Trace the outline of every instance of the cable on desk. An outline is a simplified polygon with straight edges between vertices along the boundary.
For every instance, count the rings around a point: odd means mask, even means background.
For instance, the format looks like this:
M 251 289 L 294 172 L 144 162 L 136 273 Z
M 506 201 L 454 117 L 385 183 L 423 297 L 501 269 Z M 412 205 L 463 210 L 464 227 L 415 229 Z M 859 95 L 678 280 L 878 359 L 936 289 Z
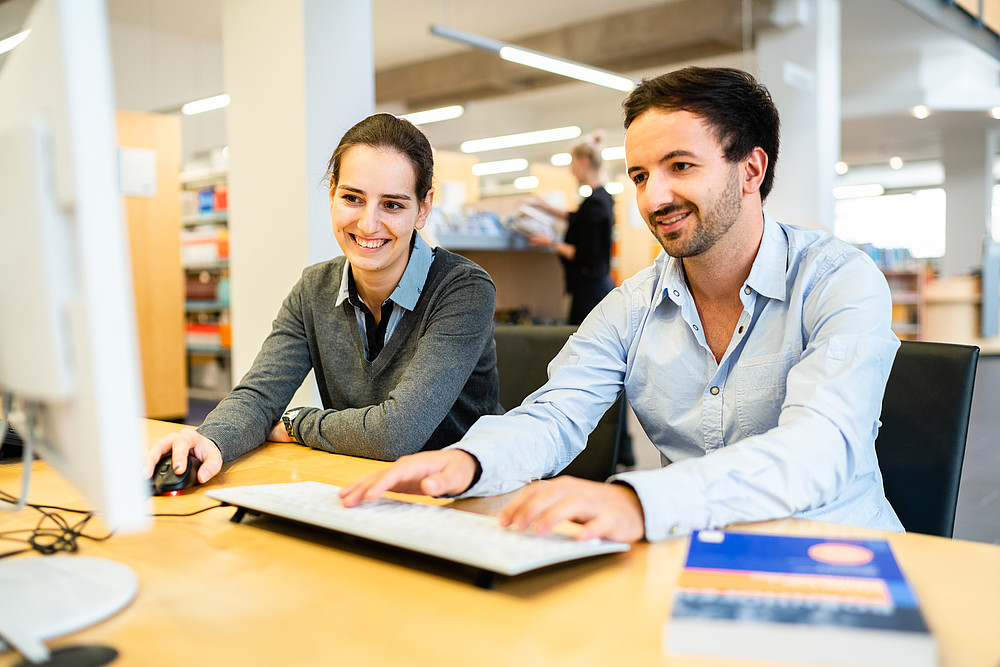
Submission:
M 113 531 L 103 536 L 86 534 L 84 530 L 87 524 L 94 515 L 92 512 L 69 508 L 41 505 L 28 504 L 25 506 L 40 513 L 41 517 L 34 529 L 22 529 L 0 532 L 0 539 L 12 541 L 25 542 L 30 548 L 10 552 L 0 553 L 0 559 L 33 550 L 46 555 L 56 553 L 77 552 L 79 537 L 97 541 L 104 541 L 112 536 Z M 0 489 L 0 501 L 16 505 L 19 499 Z M 63 516 L 55 512 L 65 512 L 85 515 L 78 522 L 72 523 Z M 27 538 L 12 536 L 28 532 Z
M 80 537 L 95 541 L 104 541 L 113 536 L 114 530 L 103 536 L 87 534 L 83 530 L 94 515 L 92 511 L 57 506 L 29 504 L 25 506 L 42 514 L 34 529 L 19 529 L 0 532 L 0 540 L 23 542 L 27 544 L 29 548 L 0 553 L 0 559 L 28 552 L 33 550 L 46 555 L 56 553 L 75 552 L 79 550 L 78 541 Z M 189 517 L 211 510 L 227 506 L 223 502 L 188 513 L 153 513 L 152 517 Z M 18 498 L 0 489 L 0 501 L 16 505 Z M 73 524 L 58 512 L 63 512 L 84 515 L 82 519 Z M 28 537 L 13 537 L 27 532 Z

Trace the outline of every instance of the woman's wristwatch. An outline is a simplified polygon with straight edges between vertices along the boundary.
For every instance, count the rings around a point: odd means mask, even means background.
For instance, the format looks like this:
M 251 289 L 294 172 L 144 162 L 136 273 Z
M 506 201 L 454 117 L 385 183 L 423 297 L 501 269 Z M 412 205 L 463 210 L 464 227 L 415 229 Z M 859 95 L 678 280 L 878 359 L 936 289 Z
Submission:
M 293 426 L 294 419 L 302 409 L 301 407 L 286 409 L 281 418 L 286 433 L 291 441 L 301 444 L 301 443 L 295 436 Z

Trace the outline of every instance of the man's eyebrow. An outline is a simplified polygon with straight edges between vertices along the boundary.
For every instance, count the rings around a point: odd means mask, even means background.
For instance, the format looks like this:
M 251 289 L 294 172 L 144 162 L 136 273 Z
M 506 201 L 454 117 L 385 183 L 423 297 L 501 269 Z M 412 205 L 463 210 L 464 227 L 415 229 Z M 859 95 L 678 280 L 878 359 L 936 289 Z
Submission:
M 658 163 L 662 163 L 681 157 L 696 157 L 695 153 L 688 150 L 679 149 L 677 150 L 671 151 L 661 157 L 658 161 Z M 644 168 L 638 166 L 628 167 L 627 173 L 630 175 L 636 171 L 640 171 Z

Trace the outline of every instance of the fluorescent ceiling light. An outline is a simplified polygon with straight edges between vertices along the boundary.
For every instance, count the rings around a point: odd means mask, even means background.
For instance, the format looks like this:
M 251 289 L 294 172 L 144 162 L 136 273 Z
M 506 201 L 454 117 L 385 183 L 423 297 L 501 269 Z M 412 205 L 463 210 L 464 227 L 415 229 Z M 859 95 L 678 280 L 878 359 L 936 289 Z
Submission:
M 230 96 L 226 94 L 219 95 L 187 103 L 181 107 L 181 112 L 186 115 L 192 115 L 223 108 L 229 105 L 230 101 Z
M 626 159 L 625 150 L 624 146 L 620 146 L 616 147 L 609 147 L 602 150 L 601 155 L 603 160 L 608 161 L 613 160 Z
M 499 54 L 502 59 L 567 77 L 625 92 L 631 91 L 636 85 L 635 81 L 627 77 L 536 52 L 512 46 L 500 47 Z
M 454 119 L 460 117 L 464 112 L 464 107 L 460 105 L 453 105 L 444 107 L 406 114 L 399 117 L 407 120 L 415 125 L 419 125 L 448 120 Z
M 514 172 L 523 170 L 528 167 L 528 161 L 522 157 L 516 159 L 512 159 L 489 162 L 477 163 L 472 166 L 472 173 L 478 176 Z
M 572 155 L 567 152 L 553 154 L 550 159 L 550 163 L 554 166 L 567 166 L 571 164 L 572 160 Z
M 884 193 L 884 189 L 882 185 L 878 184 L 863 184 L 861 185 L 838 186 L 833 189 L 833 194 L 835 199 L 848 199 L 879 196 Z
M 25 40 L 31 32 L 29 29 L 2 40 L 0 40 L 0 54 L 9 52 Z
M 531 190 L 539 185 L 539 180 L 537 176 L 523 176 L 515 179 L 513 183 L 514 187 L 519 190 Z
M 614 195 L 623 194 L 625 187 L 623 183 L 616 181 L 612 181 L 604 185 L 605 189 L 609 194 Z
M 536 51 L 515 46 L 508 43 L 433 24 L 430 29 L 432 34 L 470 45 L 471 46 L 496 53 L 505 60 L 568 77 L 625 92 L 632 90 L 640 81 L 612 72 L 573 61 L 556 57 Z
M 464 153 L 473 153 L 564 140 L 572 139 L 580 136 L 582 129 L 578 126 L 565 127 L 480 139 L 465 141 L 460 146 L 460 150 Z

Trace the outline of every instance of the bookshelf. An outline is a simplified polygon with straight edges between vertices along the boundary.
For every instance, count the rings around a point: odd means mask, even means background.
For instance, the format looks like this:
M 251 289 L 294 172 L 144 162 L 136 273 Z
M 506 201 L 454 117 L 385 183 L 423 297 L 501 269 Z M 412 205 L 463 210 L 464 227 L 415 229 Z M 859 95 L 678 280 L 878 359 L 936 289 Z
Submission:
M 901 340 L 921 340 L 921 325 L 923 305 L 923 295 L 925 280 L 925 271 L 922 266 L 915 264 L 907 268 L 882 269 L 889 286 L 892 299 L 892 329 Z
M 185 338 L 188 391 L 193 399 L 218 401 L 232 389 L 230 305 L 229 245 L 227 173 L 222 170 L 185 171 L 181 176 L 181 254 L 185 291 Z

